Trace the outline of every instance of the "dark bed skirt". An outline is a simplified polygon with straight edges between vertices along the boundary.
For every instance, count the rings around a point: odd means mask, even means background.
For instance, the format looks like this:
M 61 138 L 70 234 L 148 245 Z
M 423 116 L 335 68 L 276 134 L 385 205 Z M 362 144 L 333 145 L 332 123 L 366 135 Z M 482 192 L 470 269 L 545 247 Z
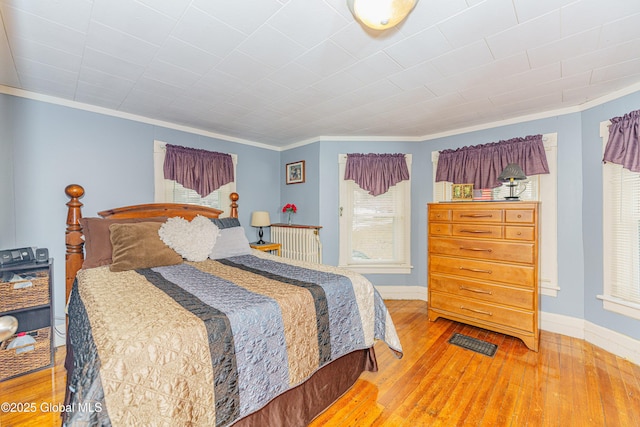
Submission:
M 371 348 L 352 352 L 328 364 L 315 373 L 305 382 L 275 398 L 263 408 L 256 412 L 248 415 L 234 423 L 233 427 L 252 427 L 273 426 L 302 427 L 307 425 L 347 391 L 364 371 L 377 372 L 377 362 L 373 346 Z M 68 340 L 65 362 L 65 367 L 67 371 L 67 384 L 65 396 L 65 406 L 70 400 L 70 393 L 68 384 L 73 366 L 73 350 Z
M 366 371 L 377 372 L 377 363 L 373 347 L 368 349 L 352 352 L 328 364 L 311 376 L 307 381 L 277 397 L 260 410 L 237 421 L 233 427 L 252 427 L 273 426 L 302 427 L 307 425 L 347 391 L 356 381 L 362 372 Z

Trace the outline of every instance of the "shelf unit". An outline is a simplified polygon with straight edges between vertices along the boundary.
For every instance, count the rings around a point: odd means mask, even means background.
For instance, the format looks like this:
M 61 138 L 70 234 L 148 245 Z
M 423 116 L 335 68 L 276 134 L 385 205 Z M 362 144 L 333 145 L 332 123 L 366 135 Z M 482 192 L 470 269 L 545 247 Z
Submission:
M 8 315 L 15 317 L 18 321 L 18 328 L 15 335 L 0 344 L 0 382 L 8 379 L 53 366 L 54 356 L 54 329 L 52 293 L 53 287 L 53 259 L 49 258 L 46 262 L 19 264 L 0 268 L 0 317 Z M 11 349 L 7 348 L 12 340 L 16 339 L 17 335 L 24 332 L 35 338 L 36 343 L 19 351 L 15 348 Z

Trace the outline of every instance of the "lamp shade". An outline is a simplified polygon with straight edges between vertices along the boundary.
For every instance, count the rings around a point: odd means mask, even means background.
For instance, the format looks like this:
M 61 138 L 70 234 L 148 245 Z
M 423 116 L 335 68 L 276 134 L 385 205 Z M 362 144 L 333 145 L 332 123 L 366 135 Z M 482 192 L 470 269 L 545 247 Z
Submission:
M 498 178 L 499 181 L 504 182 L 508 182 L 514 180 L 524 180 L 527 178 L 523 171 L 519 165 L 515 163 L 511 163 L 507 165 Z
M 251 222 L 251 226 L 258 227 L 270 226 L 270 219 L 269 212 L 263 211 L 255 211 L 252 213 Z
M 347 3 L 353 15 L 367 27 L 378 30 L 384 30 L 392 27 L 403 21 L 415 6 L 418 0 L 347 0 Z

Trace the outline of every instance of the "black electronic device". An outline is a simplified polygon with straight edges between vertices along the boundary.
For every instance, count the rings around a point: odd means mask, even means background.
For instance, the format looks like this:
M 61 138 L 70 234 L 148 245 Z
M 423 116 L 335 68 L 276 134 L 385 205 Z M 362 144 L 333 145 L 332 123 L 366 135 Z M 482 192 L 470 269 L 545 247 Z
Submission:
M 47 248 L 37 248 L 35 254 L 35 261 L 38 263 L 43 263 L 48 261 L 49 257 L 49 253 Z
M 0 251 L 0 268 L 20 264 L 33 262 L 36 260 L 34 252 L 30 246 L 25 248 L 20 248 Z

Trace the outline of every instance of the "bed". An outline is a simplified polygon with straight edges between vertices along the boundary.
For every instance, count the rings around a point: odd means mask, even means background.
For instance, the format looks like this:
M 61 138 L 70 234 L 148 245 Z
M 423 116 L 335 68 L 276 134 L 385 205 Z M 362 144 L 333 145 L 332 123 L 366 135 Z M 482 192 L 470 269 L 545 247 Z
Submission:
M 65 190 L 69 198 L 66 233 L 67 357 L 67 388 L 63 418 L 65 425 L 128 425 L 305 426 L 350 388 L 363 371 L 377 371 L 373 341 L 382 339 L 397 357 L 402 357 L 402 349 L 393 322 L 378 292 L 363 276 L 337 267 L 289 260 L 249 248 L 238 215 L 237 193 L 231 195 L 230 218 L 219 218 L 221 211 L 196 205 L 162 204 L 136 205 L 99 212 L 99 218 L 82 218 L 83 187 L 70 184 Z M 204 260 L 202 242 L 210 253 Z

